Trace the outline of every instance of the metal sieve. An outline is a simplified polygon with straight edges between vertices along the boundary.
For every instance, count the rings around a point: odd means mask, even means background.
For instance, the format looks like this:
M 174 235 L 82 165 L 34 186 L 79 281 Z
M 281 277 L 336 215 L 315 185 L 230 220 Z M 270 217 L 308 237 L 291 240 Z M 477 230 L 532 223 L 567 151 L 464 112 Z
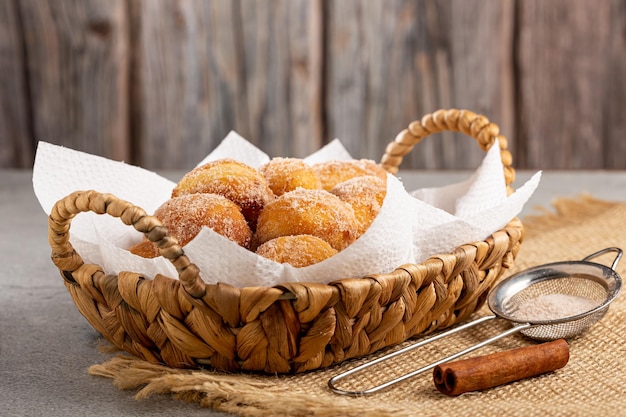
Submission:
M 622 279 L 615 269 L 623 253 L 622 249 L 610 247 L 591 254 L 580 261 L 567 261 L 540 265 L 515 274 L 496 285 L 488 294 L 488 306 L 494 314 L 480 318 L 361 365 L 332 377 L 328 382 L 329 389 L 338 394 L 349 395 L 364 395 L 373 393 L 427 371 L 487 345 L 509 335 L 519 332 L 535 340 L 546 341 L 573 337 L 588 329 L 605 315 L 611 302 L 616 298 L 621 289 Z M 510 329 L 449 356 L 399 377 L 368 389 L 357 391 L 344 390 L 336 386 L 336 382 L 348 376 L 396 356 L 480 324 L 498 318 L 504 319 L 514 324 Z M 540 296 L 556 294 L 593 300 L 595 306 L 585 311 L 547 319 L 534 319 L 528 316 L 520 317 L 521 306 L 537 301 Z M 608 252 L 618 253 L 610 267 L 589 261 Z

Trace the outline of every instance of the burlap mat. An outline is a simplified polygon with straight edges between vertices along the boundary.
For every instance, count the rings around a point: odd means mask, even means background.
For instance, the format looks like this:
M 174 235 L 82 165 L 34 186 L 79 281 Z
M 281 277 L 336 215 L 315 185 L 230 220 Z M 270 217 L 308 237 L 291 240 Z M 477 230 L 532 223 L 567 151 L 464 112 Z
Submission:
M 435 389 L 430 371 L 377 394 L 356 398 L 335 395 L 328 390 L 327 382 L 330 377 L 363 361 L 351 361 L 327 370 L 292 376 L 271 376 L 176 370 L 124 356 L 118 356 L 101 365 L 94 365 L 88 371 L 93 374 L 111 378 L 120 389 L 134 389 L 139 400 L 154 394 L 166 394 L 210 408 L 243 416 L 430 416 L 459 415 L 550 416 L 593 416 L 626 415 L 626 296 L 621 295 L 611 306 L 606 316 L 588 331 L 570 341 L 570 361 L 564 368 L 544 375 L 479 392 L 464 394 L 458 397 L 447 397 Z M 545 210 L 541 215 L 523 218 L 527 233 L 513 272 L 544 263 L 568 260 L 578 260 L 598 250 L 612 246 L 626 248 L 626 205 L 582 197 L 576 199 L 562 199 L 555 202 L 553 211 Z M 507 323 L 498 320 L 483 324 L 479 328 L 420 349 L 367 371 L 356 379 L 342 381 L 342 388 L 359 389 L 405 373 L 508 328 Z M 534 343 L 520 335 L 512 335 L 471 355 L 483 354 L 514 348 Z M 620 275 L 625 276 L 626 262 L 622 261 L 618 268 Z M 593 261 L 611 264 L 612 255 Z M 476 316 L 490 313 L 485 306 Z M 396 349 L 392 348 L 369 359 Z

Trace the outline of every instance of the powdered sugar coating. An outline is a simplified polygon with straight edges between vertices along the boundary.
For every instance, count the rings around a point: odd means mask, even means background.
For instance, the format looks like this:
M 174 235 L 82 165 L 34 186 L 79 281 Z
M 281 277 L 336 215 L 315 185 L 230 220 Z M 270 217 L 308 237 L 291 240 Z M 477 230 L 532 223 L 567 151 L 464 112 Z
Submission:
M 218 194 L 227 198 L 239 206 L 243 215 L 249 223 L 250 227 L 254 230 L 259 213 L 268 202 L 275 198 L 262 174 L 255 169 L 241 162 L 231 159 L 220 159 L 208 163 L 194 169 L 186 174 L 178 183 L 172 192 L 172 197 L 197 193 L 207 193 Z
M 372 175 L 380 178 L 386 181 L 387 173 L 383 167 L 371 160 L 365 159 L 360 160 L 341 161 L 333 160 L 315 164 L 311 167 L 316 172 L 322 183 L 322 188 L 329 191 L 340 183 L 359 176 Z
M 270 188 L 277 197 L 287 192 L 292 191 L 298 188 L 313 189 L 321 189 L 321 182 L 313 168 L 301 159 L 276 157 L 271 160 L 259 168 L 259 172 L 265 177 L 268 182 Z
M 316 236 L 326 241 L 334 248 L 339 251 L 345 248 L 358 238 L 358 224 L 352 207 L 342 201 L 336 196 L 324 190 L 309 190 L 300 188 L 284 194 L 267 205 L 260 214 L 256 232 L 256 238 L 260 244 L 281 236 L 299 235 L 306 234 Z
M 309 235 L 297 235 L 293 236 L 284 236 L 272 239 L 259 246 L 256 252 L 259 255 L 279 263 L 287 263 L 297 268 L 309 266 L 320 262 L 333 256 L 338 252 L 325 241 L 315 236 Z
M 244 247 L 248 247 L 251 239 L 252 233 L 240 209 L 235 203 L 220 195 L 214 194 L 198 193 L 178 196 L 167 201 L 156 210 L 154 214 L 167 228 L 170 234 L 177 239 L 180 245 L 184 246 L 190 241 L 201 231 L 202 227 L 207 227 Z
M 358 231 L 359 235 L 365 233 L 380 211 L 386 194 L 386 177 L 384 181 L 378 177 L 369 175 L 356 177 L 343 182 L 335 186 L 331 191 L 332 194 L 336 195 L 343 201 L 351 205 L 354 211 L 359 226 Z

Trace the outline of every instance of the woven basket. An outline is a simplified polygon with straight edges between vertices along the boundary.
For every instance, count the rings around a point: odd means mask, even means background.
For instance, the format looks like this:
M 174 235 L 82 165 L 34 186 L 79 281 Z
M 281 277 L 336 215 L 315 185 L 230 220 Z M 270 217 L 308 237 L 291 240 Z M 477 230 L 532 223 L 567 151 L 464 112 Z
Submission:
M 223 283 L 208 285 L 202 281 L 197 267 L 189 261 L 178 244 L 155 217 L 147 215 L 144 210 L 114 196 L 93 191 L 77 191 L 57 202 L 49 217 L 49 240 L 52 250 L 52 257 L 78 309 L 91 325 L 115 346 L 148 361 L 189 368 L 210 365 L 216 369 L 232 371 L 240 370 L 279 373 L 299 372 L 321 368 L 352 358 L 366 355 L 414 336 L 428 333 L 466 319 L 482 305 L 490 288 L 514 261 L 523 238 L 523 225 L 515 219 L 483 241 L 465 244 L 448 253 L 434 256 L 419 264 L 402 265 L 389 274 L 372 275 L 357 279 L 340 279 L 329 284 L 309 283 L 289 283 L 271 287 L 253 287 L 239 288 Z M 145 277 L 139 272 L 124 271 L 116 275 L 105 274 L 101 266 L 85 263 L 69 242 L 70 222 L 77 213 L 90 211 L 115 216 L 142 233 L 159 246 L 162 255 L 173 263 L 178 273 L 178 279 L 164 276 Z M 440 131 L 458 131 L 473 137 L 485 151 L 498 137 L 508 190 L 515 176 L 506 139 L 499 134 L 499 128 L 484 117 L 468 111 L 452 109 L 434 112 L 411 124 L 388 145 L 381 164 L 394 175 L 403 158 L 422 138 Z

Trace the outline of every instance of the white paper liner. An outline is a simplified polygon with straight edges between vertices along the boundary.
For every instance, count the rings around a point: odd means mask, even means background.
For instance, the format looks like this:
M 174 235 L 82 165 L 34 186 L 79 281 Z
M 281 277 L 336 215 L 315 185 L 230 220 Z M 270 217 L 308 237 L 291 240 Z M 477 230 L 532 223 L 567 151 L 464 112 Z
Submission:
M 405 263 L 418 263 L 435 254 L 449 252 L 461 244 L 483 240 L 493 232 L 500 229 L 519 213 L 538 185 L 541 176 L 539 171 L 512 195 L 507 196 L 498 144 L 494 144 L 487 153 L 481 165 L 469 179 L 460 183 L 438 188 L 427 188 L 408 193 L 399 178 L 388 175 L 386 196 L 379 214 L 368 230 L 354 243 L 333 257 L 309 267 L 297 268 L 261 257 L 207 228 L 184 247 L 185 253 L 200 269 L 203 280 L 208 283 L 226 282 L 237 287 L 254 286 L 271 286 L 287 282 L 311 282 L 326 283 L 343 278 L 356 278 L 378 273 L 387 273 Z M 113 194 L 138 206 L 151 213 L 169 198 L 175 183 L 142 168 L 39 141 L 33 172 L 33 188 L 42 207 L 48 215 L 56 202 L 74 191 L 91 189 Z M 177 278 L 175 268 L 164 258 L 147 259 L 131 254 L 127 249 L 142 238 L 140 233 L 125 225 L 119 219 L 87 213 L 78 216 L 72 221 L 70 241 L 85 261 L 101 265 L 106 273 L 116 274 L 122 271 L 133 271 L 151 277 L 158 273 Z M 257 169 L 271 158 L 232 131 L 217 148 L 197 165 L 228 157 L 239 160 Z M 305 159 L 310 164 L 336 159 L 353 159 L 337 139 L 326 146 Z

